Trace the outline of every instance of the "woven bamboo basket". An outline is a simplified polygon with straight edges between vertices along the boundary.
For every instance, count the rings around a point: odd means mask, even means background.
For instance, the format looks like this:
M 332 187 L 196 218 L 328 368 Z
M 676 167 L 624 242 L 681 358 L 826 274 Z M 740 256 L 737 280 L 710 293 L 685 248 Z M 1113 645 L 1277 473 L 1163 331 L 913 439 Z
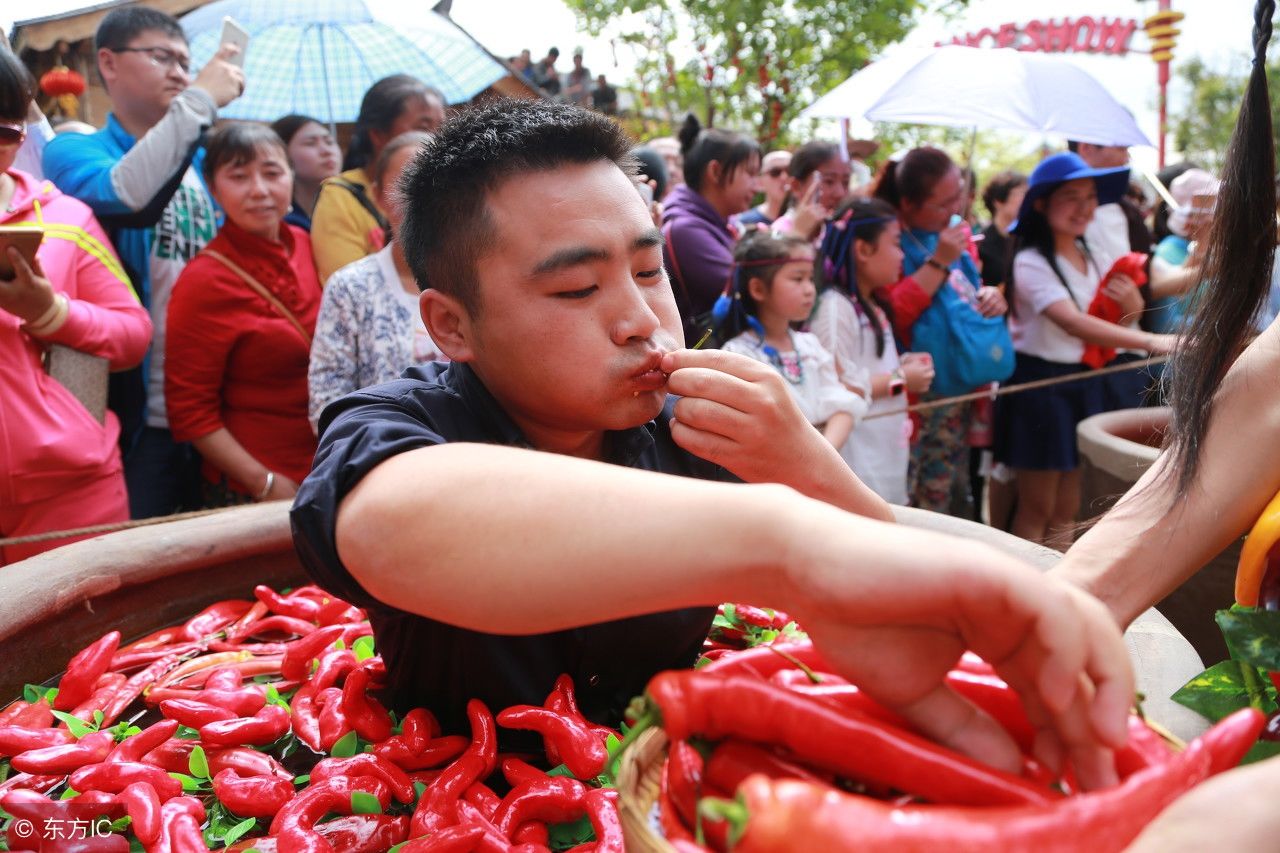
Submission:
M 667 753 L 668 738 L 661 729 L 655 728 L 642 733 L 633 745 L 623 753 L 617 779 L 617 787 L 620 793 L 619 810 L 628 853 L 676 853 L 675 848 L 663 837 L 655 816 L 655 805 L 660 791 L 662 767 Z

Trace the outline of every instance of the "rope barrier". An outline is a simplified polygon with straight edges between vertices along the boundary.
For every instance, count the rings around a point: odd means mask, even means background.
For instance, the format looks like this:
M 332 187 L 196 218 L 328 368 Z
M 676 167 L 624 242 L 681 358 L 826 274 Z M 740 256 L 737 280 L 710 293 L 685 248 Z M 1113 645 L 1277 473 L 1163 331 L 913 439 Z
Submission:
M 981 391 L 915 404 L 905 408 L 868 415 L 864 420 L 893 416 L 959 404 L 985 398 L 992 398 L 1034 389 L 1159 365 L 1168 361 L 1169 356 L 1159 356 L 1143 360 L 1013 385 L 1000 387 L 993 391 Z M 0 547 L 23 545 L 63 539 L 98 535 L 214 515 L 239 507 L 222 507 L 143 519 L 57 531 L 12 538 L 0 539 Z

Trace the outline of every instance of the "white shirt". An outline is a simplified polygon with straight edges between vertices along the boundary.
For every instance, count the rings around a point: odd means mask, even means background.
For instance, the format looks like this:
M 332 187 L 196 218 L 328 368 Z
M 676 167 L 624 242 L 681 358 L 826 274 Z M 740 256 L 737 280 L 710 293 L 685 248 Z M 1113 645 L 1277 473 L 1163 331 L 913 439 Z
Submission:
M 1071 335 L 1043 314 L 1048 307 L 1061 301 L 1072 301 L 1081 312 L 1086 312 L 1099 286 L 1101 275 L 1098 263 L 1087 262 L 1087 273 L 1080 273 L 1064 256 L 1058 255 L 1056 261 L 1067 285 L 1056 275 L 1045 257 L 1036 249 L 1028 248 L 1018 252 L 1014 262 L 1014 303 L 1010 321 L 1011 336 L 1017 352 L 1064 364 L 1079 364 L 1083 356 L 1085 342 Z
M 1130 251 L 1129 230 L 1128 219 L 1119 203 L 1098 206 L 1085 233 L 1085 241 L 1097 264 L 1104 272 L 1109 269 L 1115 261 Z
M 869 409 L 865 398 L 847 389 L 837 376 L 834 359 L 813 334 L 793 332 L 791 337 L 796 349 L 778 353 L 783 360 L 798 358 L 801 369 L 801 382 L 787 384 L 806 419 L 815 426 L 823 425 L 834 415 L 840 412 L 848 412 L 857 424 Z M 764 351 L 764 344 L 756 333 L 748 330 L 723 345 L 724 350 L 744 355 L 771 366 L 773 362 Z
M 868 416 L 897 410 L 901 413 L 863 420 L 839 452 L 860 480 L 890 504 L 904 505 L 908 502 L 907 485 L 911 423 L 905 412 L 906 395 L 881 397 L 871 401 Z M 833 356 L 838 375 L 845 384 L 870 389 L 870 376 L 892 372 L 901 365 L 888 319 L 881 314 L 881 332 L 885 346 L 881 355 L 876 354 L 875 333 L 870 320 L 850 299 L 832 288 L 820 295 L 817 309 L 810 323 L 810 330 Z

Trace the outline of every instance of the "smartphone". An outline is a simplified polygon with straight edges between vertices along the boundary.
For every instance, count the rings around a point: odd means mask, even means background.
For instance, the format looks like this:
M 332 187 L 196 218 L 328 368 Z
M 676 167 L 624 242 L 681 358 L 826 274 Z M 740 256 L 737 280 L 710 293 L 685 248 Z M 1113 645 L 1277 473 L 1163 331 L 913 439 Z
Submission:
M 36 227 L 26 227 L 0 226 L 0 279 L 9 280 L 15 278 L 16 272 L 9 258 L 7 249 L 11 246 L 17 248 L 28 264 L 34 264 L 36 253 L 44 235 L 43 229 Z
M 250 37 L 248 32 L 230 16 L 224 16 L 219 50 L 224 45 L 229 43 L 234 45 L 240 50 L 229 62 L 243 69 L 245 58 Z

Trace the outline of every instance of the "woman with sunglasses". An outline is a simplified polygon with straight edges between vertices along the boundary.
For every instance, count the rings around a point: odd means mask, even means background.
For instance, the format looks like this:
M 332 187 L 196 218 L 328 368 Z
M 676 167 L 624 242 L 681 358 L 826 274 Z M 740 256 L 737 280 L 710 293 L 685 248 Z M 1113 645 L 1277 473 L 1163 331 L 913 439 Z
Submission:
M 762 160 L 759 183 L 764 195 L 764 202 L 737 216 L 737 223 L 743 231 L 763 227 L 768 228 L 781 215 L 791 184 L 791 178 L 788 170 L 792 159 L 792 153 L 786 150 L 777 150 L 765 154 Z
M 0 47 L 0 226 L 17 232 L 43 231 L 43 238 L 31 264 L 15 247 L 5 248 L 0 268 L 12 268 L 13 275 L 0 278 L 0 449 L 0 538 L 12 538 L 52 531 L 128 520 L 129 510 L 118 444 L 119 424 L 114 413 L 106 412 L 101 423 L 69 390 L 45 372 L 44 357 L 56 346 L 105 359 L 112 370 L 123 370 L 141 362 L 150 341 L 151 324 L 104 233 L 88 207 L 13 166 L 26 132 L 25 120 L 37 86 L 25 67 L 9 50 Z M 73 541 L 62 539 L 38 544 L 8 546 L 0 549 L 0 566 Z
M 798 236 L 809 240 L 820 241 L 825 222 L 848 195 L 852 171 L 850 163 L 840 156 L 839 148 L 831 143 L 816 141 L 804 144 L 789 162 L 790 186 L 782 209 L 782 214 L 773 225 L 774 234 Z

